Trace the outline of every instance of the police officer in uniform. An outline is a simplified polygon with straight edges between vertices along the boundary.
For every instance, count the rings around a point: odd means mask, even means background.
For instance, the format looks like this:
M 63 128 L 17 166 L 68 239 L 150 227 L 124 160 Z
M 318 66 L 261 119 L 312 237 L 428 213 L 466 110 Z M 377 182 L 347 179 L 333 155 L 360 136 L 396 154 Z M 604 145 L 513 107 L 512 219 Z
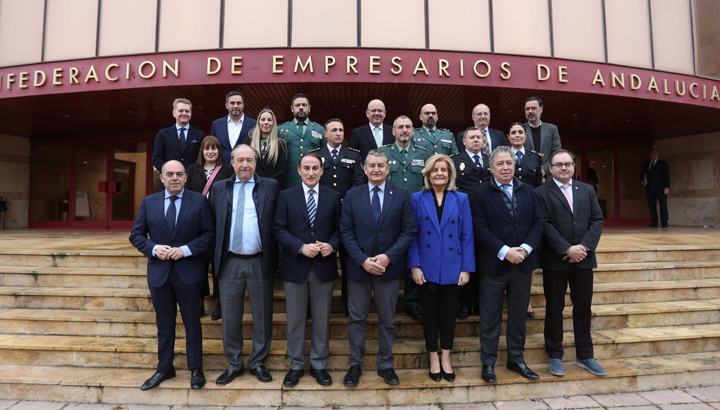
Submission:
M 362 185 L 367 183 L 363 169 L 359 150 L 344 147 L 342 143 L 344 138 L 344 124 L 340 119 L 334 118 L 326 121 L 324 134 L 327 140 L 327 147 L 310 150 L 322 158 L 323 172 L 319 184 L 339 192 L 341 201 L 349 189 Z M 341 263 L 342 279 L 342 297 L 346 316 L 350 315 L 348 308 L 347 281 L 346 269 L 347 265 L 347 252 L 342 245 L 339 250 Z
M 413 142 L 417 145 L 424 145 L 430 155 L 437 154 L 444 154 L 450 156 L 454 155 L 458 153 L 458 148 L 453 133 L 446 129 L 441 129 L 436 126 L 438 115 L 436 107 L 431 104 L 427 104 L 422 107 L 420 114 L 420 119 L 423 125 L 422 127 L 415 129 L 413 136 Z
M 278 126 L 278 133 L 280 137 L 284 139 L 288 150 L 287 166 L 287 170 L 283 184 L 283 189 L 290 188 L 301 184 L 301 179 L 297 171 L 297 165 L 301 157 L 311 150 L 317 148 L 323 148 L 326 144 L 326 140 L 323 134 L 323 127 L 319 124 L 309 120 L 308 116 L 311 108 L 308 96 L 302 93 L 298 93 L 291 99 L 291 109 L 294 119 Z
M 422 172 L 425 166 L 425 162 L 432 154 L 428 152 L 424 146 L 414 144 L 412 140 L 413 132 L 412 120 L 408 117 L 403 115 L 394 120 L 392 132 L 396 139 L 394 144 L 386 145 L 380 148 L 387 155 L 389 163 L 389 172 L 387 181 L 405 188 L 409 194 L 422 190 L 424 183 L 424 178 Z M 406 277 L 404 299 L 406 313 L 414 320 L 419 321 L 423 319 L 419 308 L 419 292 L 415 283 L 410 277 Z
M 511 150 L 516 159 L 515 170 L 514 176 L 522 182 L 529 184 L 536 188 L 542 184 L 542 166 L 543 154 L 530 149 L 526 149 L 524 145 L 526 138 L 525 130 L 522 123 L 516 122 L 510 125 L 507 138 L 511 146 Z

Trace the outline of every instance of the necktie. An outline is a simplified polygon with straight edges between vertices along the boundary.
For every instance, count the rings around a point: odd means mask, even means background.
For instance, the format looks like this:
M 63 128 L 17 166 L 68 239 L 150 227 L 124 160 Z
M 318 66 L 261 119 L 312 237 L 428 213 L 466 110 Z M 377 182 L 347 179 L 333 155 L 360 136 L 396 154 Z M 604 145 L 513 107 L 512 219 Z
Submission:
M 521 151 L 517 151 L 516 153 L 517 161 L 518 164 L 521 164 L 523 155 Z
M 333 163 L 336 164 L 337 162 L 337 156 L 338 154 L 337 149 L 333 149 L 332 151 L 332 155 Z
M 651 161 L 649 169 L 649 171 L 652 171 L 655 165 L 655 161 Z
M 233 247 L 231 250 L 232 253 L 241 254 L 242 245 L 244 209 L 245 201 L 245 182 L 241 182 L 237 201 L 237 205 L 235 213 L 235 223 L 233 233 Z
M 373 190 L 372 204 L 371 205 L 376 224 L 378 227 L 381 214 L 380 198 L 379 197 L 380 188 L 378 187 L 374 187 Z
M 179 197 L 174 195 L 169 197 L 170 201 L 170 204 L 166 212 L 166 219 L 167 225 L 171 233 L 173 233 L 175 227 L 177 210 L 176 209 L 175 202 Z
M 185 132 L 185 128 L 181 128 L 180 130 L 179 139 L 181 150 L 184 150 L 185 140 L 186 142 Z
M 508 184 L 504 184 L 500 187 L 502 187 L 502 189 L 508 197 L 509 198 L 512 200 L 512 187 Z
M 309 191 L 308 189 L 308 201 L 307 199 L 308 214 L 311 228 L 314 227 L 314 223 L 316 214 L 316 205 L 314 197 L 315 192 L 314 189 L 310 189 Z
M 487 131 L 484 129 L 481 130 L 483 141 L 483 145 L 482 152 L 487 155 L 489 156 L 491 152 L 490 151 L 489 140 L 487 135 Z
M 380 133 L 380 127 L 374 127 L 374 137 L 377 147 L 383 146 L 382 145 L 382 137 Z
M 430 129 L 430 134 L 432 138 L 433 143 L 434 142 L 436 141 L 435 138 L 436 133 L 434 132 L 436 131 L 434 127 L 431 131 Z
M 570 196 L 570 192 L 569 191 L 571 186 L 570 182 L 562 185 L 563 191 L 565 197 L 568 202 L 571 211 L 573 211 L 573 202 Z
M 298 132 L 302 135 L 304 135 L 304 131 L 305 123 L 304 121 L 299 121 L 297 122 L 297 126 Z
M 401 153 L 403 158 L 403 162 L 406 163 L 407 159 L 407 151 L 408 150 L 404 149 L 400 151 L 402 152 Z
M 476 154 L 473 157 L 475 165 L 481 172 L 482 169 L 482 165 L 480 161 L 480 156 Z

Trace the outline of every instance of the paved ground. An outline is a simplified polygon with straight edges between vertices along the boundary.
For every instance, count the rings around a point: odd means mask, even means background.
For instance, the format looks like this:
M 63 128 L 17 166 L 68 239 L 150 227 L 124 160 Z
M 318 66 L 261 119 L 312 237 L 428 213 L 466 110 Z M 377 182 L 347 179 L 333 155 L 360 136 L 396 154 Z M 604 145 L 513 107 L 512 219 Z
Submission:
M 401 406 L 379 407 L 350 407 L 346 410 L 436 410 L 440 408 L 444 410 L 572 410 L 576 409 L 651 410 L 720 410 L 720 385 L 696 388 L 651 391 L 636 393 L 627 393 L 585 396 L 562 397 L 516 401 L 503 401 L 469 404 L 451 404 L 435 406 Z M 130 405 L 88 404 L 30 401 L 16 401 L 0 400 L 0 410 L 171 410 L 266 410 L 270 408 L 216 407 L 156 406 Z M 297 410 L 330 410 L 330 408 L 312 408 L 304 407 Z M 284 410 L 292 408 L 280 408 Z

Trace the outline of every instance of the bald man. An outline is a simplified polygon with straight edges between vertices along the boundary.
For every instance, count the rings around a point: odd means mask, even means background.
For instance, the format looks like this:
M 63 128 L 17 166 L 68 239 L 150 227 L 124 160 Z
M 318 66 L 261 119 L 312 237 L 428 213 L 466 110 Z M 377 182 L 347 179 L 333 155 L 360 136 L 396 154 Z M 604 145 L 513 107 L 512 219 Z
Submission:
M 351 136 L 348 147 L 360 151 L 360 158 L 364 161 L 369 151 L 394 142 L 395 138 L 392 133 L 392 126 L 383 123 L 387 113 L 383 102 L 377 98 L 368 103 L 366 114 L 369 121 L 369 125 L 364 125 L 353 130 Z
M 413 136 L 413 140 L 416 145 L 424 146 L 430 155 L 437 154 L 454 155 L 459 152 L 453 133 L 446 129 L 441 129 L 436 126 L 439 117 L 437 109 L 433 104 L 426 104 L 421 109 L 419 117 L 423 125 L 419 128 L 415 129 Z

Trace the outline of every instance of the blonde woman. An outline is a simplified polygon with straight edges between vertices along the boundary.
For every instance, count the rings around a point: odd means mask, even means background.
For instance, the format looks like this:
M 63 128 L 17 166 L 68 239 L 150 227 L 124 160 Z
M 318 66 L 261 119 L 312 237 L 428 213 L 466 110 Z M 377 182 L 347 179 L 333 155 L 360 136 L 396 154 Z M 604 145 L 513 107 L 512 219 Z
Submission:
M 287 148 L 284 140 L 278 137 L 276 116 L 270 108 L 264 108 L 257 117 L 257 127 L 250 131 L 247 138 L 242 142 L 253 148 L 259 155 L 259 159 L 256 166 L 255 175 L 274 179 L 280 182 L 284 179 L 287 167 Z

